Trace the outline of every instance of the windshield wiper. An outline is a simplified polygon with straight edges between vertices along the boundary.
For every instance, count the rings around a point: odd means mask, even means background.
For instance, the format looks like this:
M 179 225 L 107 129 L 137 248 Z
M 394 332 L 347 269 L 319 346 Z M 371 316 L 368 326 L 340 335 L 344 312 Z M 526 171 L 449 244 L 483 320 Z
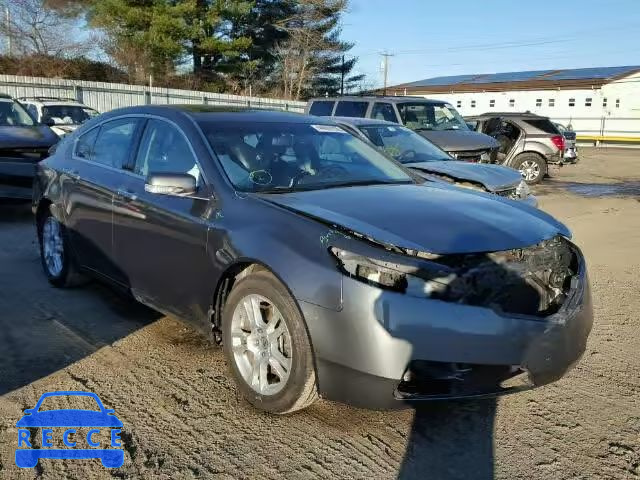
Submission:
M 317 188 L 321 189 L 336 188 L 347 187 L 360 186 L 383 185 L 391 185 L 410 184 L 415 183 L 411 180 L 403 181 L 395 181 L 381 180 L 369 179 L 371 180 L 348 181 L 346 182 L 334 183 L 323 185 L 318 185 Z
M 415 131 L 430 131 L 434 129 L 431 127 L 419 127 L 412 129 Z

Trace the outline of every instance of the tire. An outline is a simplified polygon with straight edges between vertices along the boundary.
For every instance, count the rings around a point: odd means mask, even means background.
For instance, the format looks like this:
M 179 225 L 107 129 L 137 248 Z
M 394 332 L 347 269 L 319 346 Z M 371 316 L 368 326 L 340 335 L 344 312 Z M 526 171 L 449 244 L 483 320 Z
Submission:
M 284 285 L 268 271 L 258 271 L 238 281 L 231 290 L 222 314 L 222 329 L 223 347 L 230 370 L 245 399 L 256 408 L 277 414 L 286 414 L 305 408 L 318 399 L 314 361 L 307 331 L 303 318 L 295 302 Z
M 527 184 L 532 185 L 540 183 L 545 177 L 548 171 L 546 162 L 540 155 L 533 153 L 524 153 L 517 156 L 512 167 L 519 171 Z
M 49 208 L 46 213 L 41 216 L 38 222 L 38 235 L 40 250 L 41 263 L 45 274 L 49 282 L 53 285 L 60 288 L 64 288 L 77 286 L 87 282 L 86 277 L 81 274 L 74 257 L 70 245 L 67 232 L 63 224 L 58 221 L 52 214 Z M 50 240 L 48 229 L 58 229 L 58 240 L 55 240 L 55 246 L 54 250 L 60 254 L 58 261 L 52 261 L 50 254 L 50 246 L 44 245 Z M 55 267 L 52 262 L 56 263 Z

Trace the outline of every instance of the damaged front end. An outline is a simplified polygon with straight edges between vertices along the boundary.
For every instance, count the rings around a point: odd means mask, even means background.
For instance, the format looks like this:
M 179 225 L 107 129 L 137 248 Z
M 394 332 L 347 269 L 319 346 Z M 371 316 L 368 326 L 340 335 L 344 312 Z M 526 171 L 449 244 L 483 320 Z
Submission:
M 568 296 L 579 269 L 579 250 L 565 238 L 559 235 L 529 247 L 504 251 L 472 254 L 432 255 L 409 250 L 401 257 L 389 252 L 383 252 L 375 258 L 365 255 L 348 251 L 334 246 L 330 250 L 345 275 L 377 287 L 414 296 L 455 303 L 489 308 L 499 313 L 518 314 L 545 317 L 558 311 Z

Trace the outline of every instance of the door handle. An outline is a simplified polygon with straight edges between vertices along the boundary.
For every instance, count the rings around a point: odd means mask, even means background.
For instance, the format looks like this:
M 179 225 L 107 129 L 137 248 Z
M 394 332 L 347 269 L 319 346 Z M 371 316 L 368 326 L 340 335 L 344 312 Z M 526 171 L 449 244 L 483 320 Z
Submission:
M 134 201 L 137 199 L 137 195 L 130 191 L 122 188 L 119 188 L 116 193 L 119 196 L 130 201 Z

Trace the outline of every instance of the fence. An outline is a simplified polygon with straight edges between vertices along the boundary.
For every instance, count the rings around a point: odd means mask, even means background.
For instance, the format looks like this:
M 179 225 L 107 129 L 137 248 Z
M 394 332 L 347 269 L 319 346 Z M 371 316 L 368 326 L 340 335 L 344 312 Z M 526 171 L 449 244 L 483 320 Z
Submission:
M 153 104 L 205 104 L 223 106 L 240 106 L 267 109 L 273 109 L 302 112 L 305 106 L 304 102 L 213 93 L 209 92 L 134 85 L 99 82 L 7 75 L 0 75 L 0 92 L 8 94 L 15 98 L 24 97 L 61 97 L 72 98 L 85 104 L 101 112 L 105 112 L 115 108 L 138 105 Z
M 598 145 L 602 142 L 620 144 L 640 143 L 640 118 L 634 117 L 610 117 L 586 117 L 570 118 L 552 117 L 553 120 L 566 125 L 571 124 L 577 135 L 578 141 L 594 142 Z

